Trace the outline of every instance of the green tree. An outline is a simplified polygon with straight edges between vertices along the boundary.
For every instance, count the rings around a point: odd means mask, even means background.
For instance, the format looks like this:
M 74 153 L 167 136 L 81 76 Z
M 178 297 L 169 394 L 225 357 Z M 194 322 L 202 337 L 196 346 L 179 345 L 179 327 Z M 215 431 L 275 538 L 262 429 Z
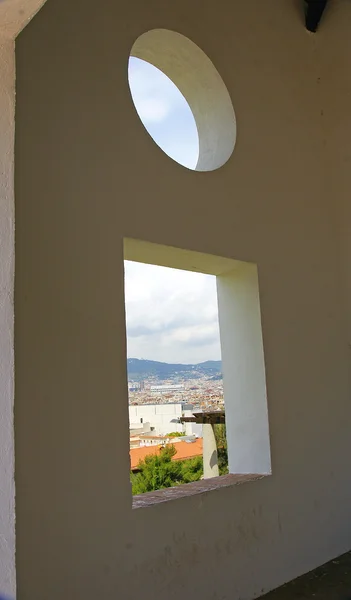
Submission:
M 203 460 L 202 456 L 193 457 L 195 458 L 179 461 L 181 464 L 181 471 L 182 483 L 190 483 L 194 481 L 197 481 L 201 479 L 203 475 Z
M 174 445 L 168 445 L 160 449 L 159 453 L 146 456 L 144 460 L 139 462 L 138 467 L 139 473 L 131 473 L 132 493 L 135 495 L 170 487 L 198 480 L 202 477 L 203 471 L 202 457 L 196 457 L 192 459 L 172 461 L 172 459 L 176 453 L 176 449 Z
M 184 433 L 178 432 L 171 432 L 167 434 L 167 437 L 181 437 L 185 435 Z

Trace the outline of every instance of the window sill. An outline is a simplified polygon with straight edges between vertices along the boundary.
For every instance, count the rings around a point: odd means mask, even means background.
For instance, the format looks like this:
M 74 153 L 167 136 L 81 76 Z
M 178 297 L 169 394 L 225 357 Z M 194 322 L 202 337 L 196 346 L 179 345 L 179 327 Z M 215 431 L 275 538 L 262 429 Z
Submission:
M 262 479 L 269 475 L 255 474 L 238 474 L 240 475 L 230 474 L 210 479 L 197 481 L 192 483 L 177 486 L 133 496 L 133 509 L 150 507 L 156 504 L 204 493 L 217 489 L 228 487 L 233 485 L 237 485 Z

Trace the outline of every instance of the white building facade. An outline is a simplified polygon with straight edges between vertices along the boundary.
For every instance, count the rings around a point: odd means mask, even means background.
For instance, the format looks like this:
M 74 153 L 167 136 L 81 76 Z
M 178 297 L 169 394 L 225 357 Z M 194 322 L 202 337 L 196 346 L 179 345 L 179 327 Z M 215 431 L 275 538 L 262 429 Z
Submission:
M 166 404 L 149 404 L 129 406 L 129 412 L 130 430 L 136 430 L 141 424 L 148 423 L 152 432 L 158 435 L 165 435 L 174 432 L 184 433 L 184 435 L 191 435 L 195 434 L 199 436 L 201 433 L 201 427 L 191 423 L 182 424 L 181 417 L 186 416 L 191 416 L 193 405 L 185 403 L 168 403 Z

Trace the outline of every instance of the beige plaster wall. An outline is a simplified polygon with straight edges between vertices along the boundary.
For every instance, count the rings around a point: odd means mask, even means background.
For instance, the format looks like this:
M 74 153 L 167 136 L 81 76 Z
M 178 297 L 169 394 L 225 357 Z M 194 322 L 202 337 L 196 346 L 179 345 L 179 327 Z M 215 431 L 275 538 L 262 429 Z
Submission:
M 43 4 L 45 0 L 2 0 L 0 4 L 0 34 L 2 39 L 13 40 L 17 35 L 28 23 L 33 16 L 40 8 Z
M 296 4 L 277 0 L 208 4 L 199 1 L 113 3 L 107 0 L 50 0 L 17 40 L 16 229 L 16 414 L 17 560 L 19 600 L 147 598 L 250 599 L 349 549 L 351 535 L 349 461 L 351 447 L 345 303 L 337 213 L 334 208 L 327 156 L 323 145 L 324 125 L 318 107 L 325 37 L 306 34 Z M 123 237 L 137 238 L 258 263 L 267 379 L 273 475 L 267 479 L 132 511 L 129 481 L 128 424 L 123 287 Z M 128 53 L 138 35 L 153 27 L 171 28 L 188 36 L 212 58 L 233 99 L 238 128 L 237 144 L 231 160 L 222 169 L 209 173 L 190 172 L 168 159 L 151 140 L 137 119 L 127 84 Z M 331 22 L 332 38 L 350 33 Z
M 328 193 L 331 206 L 331 217 L 338 229 L 338 241 L 341 259 L 339 267 L 342 271 L 342 279 L 346 289 L 345 302 L 347 325 L 347 341 L 351 345 L 351 204 L 350 197 L 351 175 L 351 114 L 350 110 L 351 94 L 351 75 L 349 67 L 349 61 L 351 49 L 351 41 L 347 33 L 348 29 L 351 25 L 351 15 L 350 4 L 345 0 L 339 0 L 330 5 L 327 15 L 328 21 L 323 30 L 323 42 L 319 47 L 319 59 L 321 64 L 319 85 L 321 89 L 319 107 L 323 132 L 323 138 L 322 142 L 325 149 L 325 169 L 328 174 Z

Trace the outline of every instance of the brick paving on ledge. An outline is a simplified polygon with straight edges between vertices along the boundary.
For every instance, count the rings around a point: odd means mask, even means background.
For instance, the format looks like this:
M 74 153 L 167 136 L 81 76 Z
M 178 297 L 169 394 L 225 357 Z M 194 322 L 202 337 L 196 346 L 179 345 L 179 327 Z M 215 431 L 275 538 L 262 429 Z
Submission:
M 212 490 L 233 485 L 239 485 L 261 479 L 267 476 L 254 474 L 240 475 L 229 474 L 209 479 L 197 481 L 192 483 L 171 487 L 156 491 L 133 496 L 133 508 L 144 508 L 152 506 L 159 503 L 185 497 L 192 496 L 196 494 L 208 492 Z

